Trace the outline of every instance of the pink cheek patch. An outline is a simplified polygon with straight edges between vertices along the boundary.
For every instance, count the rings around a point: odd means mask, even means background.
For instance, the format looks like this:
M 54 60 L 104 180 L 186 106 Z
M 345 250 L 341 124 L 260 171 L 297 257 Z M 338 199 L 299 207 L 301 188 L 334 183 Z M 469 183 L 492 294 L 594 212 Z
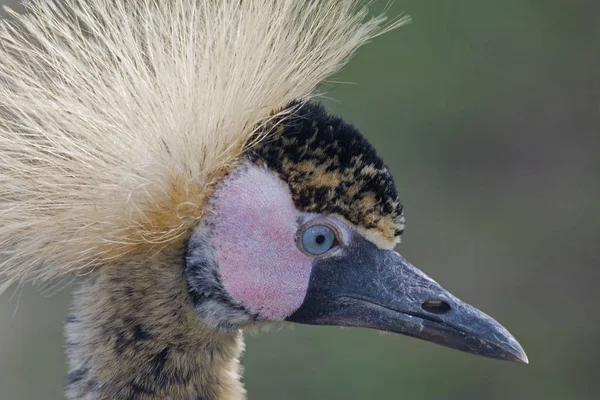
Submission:
M 298 249 L 295 240 L 297 226 L 296 219 L 296 210 L 288 187 L 277 177 L 265 169 L 251 165 L 236 174 L 225 179 L 218 188 L 211 204 L 215 213 L 209 217 L 214 229 L 212 237 L 223 285 L 233 299 L 251 311 L 268 320 L 283 320 L 300 307 L 306 295 L 311 269 L 311 258 Z

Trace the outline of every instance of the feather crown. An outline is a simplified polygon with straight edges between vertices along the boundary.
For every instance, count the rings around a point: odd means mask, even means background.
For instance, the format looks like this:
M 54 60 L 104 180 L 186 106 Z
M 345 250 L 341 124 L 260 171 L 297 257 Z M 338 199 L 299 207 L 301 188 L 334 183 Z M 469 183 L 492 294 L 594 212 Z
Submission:
M 312 97 L 318 84 L 337 71 L 361 45 L 378 34 L 403 24 L 406 18 L 385 23 L 383 15 L 367 19 L 367 10 L 354 0 L 170 0 L 28 0 L 26 14 L 9 11 L 10 17 L 0 22 L 0 292 L 14 282 L 41 282 L 125 258 L 131 253 L 153 251 L 180 244 L 186 233 L 202 215 L 212 186 L 235 164 L 241 154 L 270 133 L 257 134 L 270 120 L 283 118 L 292 111 L 287 105 Z

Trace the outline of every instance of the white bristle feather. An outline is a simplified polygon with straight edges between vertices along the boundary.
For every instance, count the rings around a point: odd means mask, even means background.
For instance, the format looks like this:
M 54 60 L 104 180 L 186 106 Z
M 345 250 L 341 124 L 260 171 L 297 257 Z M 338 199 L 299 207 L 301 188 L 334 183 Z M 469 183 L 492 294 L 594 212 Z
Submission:
M 204 0 L 31 0 L 24 15 L 10 12 L 10 18 L 0 21 L 0 292 L 14 282 L 42 282 L 110 262 L 126 263 L 126 256 L 144 246 L 142 251 L 159 250 L 176 242 L 201 215 L 209 189 L 238 158 L 259 126 L 276 112 L 285 113 L 290 101 L 311 98 L 318 84 L 336 72 L 364 42 L 407 21 L 401 18 L 385 24 L 383 15 L 366 20 L 367 12 L 357 1 L 323 0 Z

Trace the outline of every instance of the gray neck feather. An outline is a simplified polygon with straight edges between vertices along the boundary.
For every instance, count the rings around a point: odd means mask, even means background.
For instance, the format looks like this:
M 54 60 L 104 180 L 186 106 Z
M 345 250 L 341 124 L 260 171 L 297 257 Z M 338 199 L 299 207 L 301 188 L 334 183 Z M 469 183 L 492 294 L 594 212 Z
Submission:
M 197 227 L 188 241 L 185 256 L 185 264 L 184 271 L 191 300 L 198 315 L 214 329 L 224 332 L 235 332 L 240 327 L 255 321 L 258 317 L 236 303 L 226 291 L 222 284 L 215 256 L 215 252 L 210 240 L 211 230 L 209 225 L 203 224 Z

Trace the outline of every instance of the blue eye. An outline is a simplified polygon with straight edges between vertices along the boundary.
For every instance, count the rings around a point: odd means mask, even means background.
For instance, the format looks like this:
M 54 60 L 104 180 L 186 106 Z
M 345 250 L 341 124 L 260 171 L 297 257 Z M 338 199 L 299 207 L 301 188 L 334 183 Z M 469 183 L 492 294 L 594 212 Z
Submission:
M 302 235 L 302 246 L 306 252 L 312 255 L 320 255 L 330 250 L 336 241 L 336 234 L 331 228 L 325 225 L 314 225 L 307 228 Z

